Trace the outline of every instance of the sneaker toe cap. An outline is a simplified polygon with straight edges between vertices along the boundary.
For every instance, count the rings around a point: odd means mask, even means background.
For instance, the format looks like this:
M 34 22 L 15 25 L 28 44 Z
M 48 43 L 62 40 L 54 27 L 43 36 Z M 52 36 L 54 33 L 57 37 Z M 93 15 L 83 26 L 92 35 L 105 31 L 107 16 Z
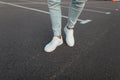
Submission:
M 48 45 L 46 47 L 45 45 L 44 51 L 46 52 L 50 52 L 54 51 L 56 47 L 55 47 Z

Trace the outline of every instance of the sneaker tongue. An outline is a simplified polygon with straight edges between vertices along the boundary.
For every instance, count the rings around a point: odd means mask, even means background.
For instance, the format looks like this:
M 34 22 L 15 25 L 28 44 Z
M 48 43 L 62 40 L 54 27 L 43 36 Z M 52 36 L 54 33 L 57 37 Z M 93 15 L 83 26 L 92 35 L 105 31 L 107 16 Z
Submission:
M 59 42 L 59 38 L 55 37 L 54 36 L 51 42 L 51 43 L 55 45 Z
M 56 37 L 53 37 L 53 41 L 52 39 L 53 43 L 54 41 L 58 41 L 60 39 Z
M 53 37 L 53 39 L 58 40 L 60 38 L 56 37 Z

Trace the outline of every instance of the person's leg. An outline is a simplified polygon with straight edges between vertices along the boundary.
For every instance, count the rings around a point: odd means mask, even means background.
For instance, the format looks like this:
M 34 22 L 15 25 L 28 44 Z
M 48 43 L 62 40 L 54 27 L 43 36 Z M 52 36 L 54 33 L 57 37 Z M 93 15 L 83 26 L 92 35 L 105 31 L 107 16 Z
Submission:
M 52 22 L 52 28 L 54 35 L 54 36 L 58 36 L 61 35 L 61 0 L 48 0 L 48 6 L 50 14 L 51 24 Z
M 75 24 L 76 24 L 77 20 L 81 13 L 84 7 L 87 0 L 71 0 L 71 3 L 69 9 L 68 18 L 69 16 L 67 24 L 68 28 L 74 28 Z
M 50 42 L 45 46 L 44 50 L 47 52 L 51 52 L 55 50 L 57 46 L 60 46 L 63 42 L 61 34 L 61 8 L 60 3 L 61 5 L 61 0 L 48 0 L 48 4 L 50 15 L 52 25 L 52 29 L 54 34 L 54 36 L 51 42 Z
M 74 33 L 73 29 L 76 23 L 78 18 L 82 11 L 85 5 L 86 0 L 71 0 L 71 3 L 69 8 L 68 19 L 67 24 L 64 29 L 64 31 L 66 35 L 66 42 L 68 46 L 73 47 L 75 43 L 74 37 Z

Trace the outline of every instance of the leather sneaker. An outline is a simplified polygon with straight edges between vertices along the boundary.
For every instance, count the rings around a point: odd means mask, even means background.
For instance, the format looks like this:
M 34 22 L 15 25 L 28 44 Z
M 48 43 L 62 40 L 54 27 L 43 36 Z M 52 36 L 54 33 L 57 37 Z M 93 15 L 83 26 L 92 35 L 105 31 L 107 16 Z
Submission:
M 50 52 L 54 51 L 57 47 L 58 46 L 62 45 L 63 43 L 63 39 L 62 38 L 60 39 L 57 37 L 53 37 L 52 41 L 47 44 L 44 49 L 45 52 Z
M 65 26 L 64 30 L 66 37 L 66 42 L 69 47 L 73 47 L 75 43 L 74 36 L 74 30 L 73 29 L 69 29 L 66 27 Z

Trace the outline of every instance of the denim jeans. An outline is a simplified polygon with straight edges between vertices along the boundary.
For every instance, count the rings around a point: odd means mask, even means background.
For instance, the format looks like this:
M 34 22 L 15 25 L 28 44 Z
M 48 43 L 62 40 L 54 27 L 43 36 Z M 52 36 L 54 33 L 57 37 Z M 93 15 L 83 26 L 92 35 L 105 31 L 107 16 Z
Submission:
M 61 16 L 62 18 L 61 13 L 61 0 L 48 0 L 48 4 L 50 15 L 52 25 L 52 29 L 54 33 L 54 37 L 55 36 L 61 35 L 61 24 L 62 26 L 61 21 Z M 71 2 L 69 8 L 68 16 L 67 25 L 65 26 L 68 26 L 70 28 L 74 28 L 74 26 L 76 23 L 78 18 L 82 11 L 85 4 L 86 0 L 71 0 Z

